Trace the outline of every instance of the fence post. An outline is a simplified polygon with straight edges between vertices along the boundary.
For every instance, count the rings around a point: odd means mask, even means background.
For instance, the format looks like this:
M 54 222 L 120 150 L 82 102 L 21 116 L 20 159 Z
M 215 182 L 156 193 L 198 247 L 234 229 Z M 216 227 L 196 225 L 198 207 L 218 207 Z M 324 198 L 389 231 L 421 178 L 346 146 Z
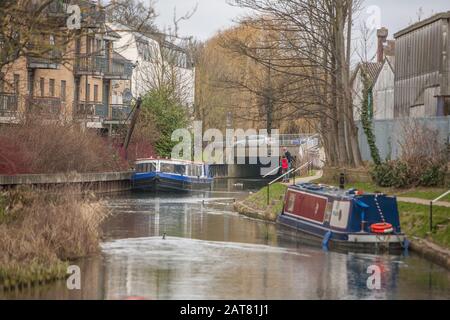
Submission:
M 433 201 L 431 201 L 430 204 L 430 213 L 429 217 L 430 231 L 432 234 L 433 230 Z
M 267 186 L 267 205 L 271 204 L 270 203 L 270 182 Z

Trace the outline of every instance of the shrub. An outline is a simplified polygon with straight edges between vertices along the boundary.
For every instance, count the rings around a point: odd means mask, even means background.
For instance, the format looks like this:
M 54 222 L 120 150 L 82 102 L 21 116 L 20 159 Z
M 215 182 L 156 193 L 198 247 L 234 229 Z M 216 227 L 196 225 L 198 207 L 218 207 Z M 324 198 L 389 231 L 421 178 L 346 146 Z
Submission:
M 372 168 L 371 173 L 373 179 L 376 184 L 381 187 L 392 187 L 401 188 L 409 185 L 411 180 L 411 174 L 407 164 L 401 161 L 388 161 Z
M 401 188 L 422 186 L 427 187 L 441 186 L 445 184 L 445 179 L 447 171 L 447 158 L 446 145 L 438 140 L 438 132 L 427 127 L 416 120 L 411 120 L 404 123 L 403 139 L 400 143 L 402 151 L 399 160 L 393 161 L 387 161 L 373 166 L 371 170 L 371 174 L 374 181 L 381 187 L 392 187 Z
M 67 125 L 45 124 L 38 122 L 34 123 L 28 123 L 13 127 L 0 127 L 0 174 L 52 173 L 80 172 L 79 173 L 99 172 L 118 171 L 127 169 L 127 165 L 120 157 L 116 149 L 110 145 L 106 139 L 98 135 L 96 131 L 82 130 L 78 125 Z

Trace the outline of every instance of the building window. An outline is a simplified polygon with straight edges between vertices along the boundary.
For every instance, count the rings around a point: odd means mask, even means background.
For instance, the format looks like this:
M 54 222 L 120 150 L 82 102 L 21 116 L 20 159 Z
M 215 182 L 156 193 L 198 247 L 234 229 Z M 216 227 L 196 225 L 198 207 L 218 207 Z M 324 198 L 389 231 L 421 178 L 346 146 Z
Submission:
M 45 82 L 44 78 L 41 77 L 40 80 L 40 96 L 43 97 L 45 96 Z
M 94 102 L 98 102 L 99 101 L 98 98 L 98 85 L 94 85 Z
M 90 91 L 91 87 L 90 89 L 90 84 L 88 84 L 86 88 L 86 102 L 90 102 Z
M 14 93 L 17 94 L 19 93 L 20 79 L 20 75 L 16 74 L 14 74 Z
M 62 102 L 66 101 L 66 81 L 64 80 L 61 81 L 60 96 Z
M 49 93 L 51 97 L 55 97 L 55 79 L 50 79 L 49 82 Z
M 444 101 L 444 116 L 450 116 L 450 98 L 445 98 Z
M 0 72 L 0 92 L 4 92 L 5 88 L 5 82 L 4 80 L 5 74 Z

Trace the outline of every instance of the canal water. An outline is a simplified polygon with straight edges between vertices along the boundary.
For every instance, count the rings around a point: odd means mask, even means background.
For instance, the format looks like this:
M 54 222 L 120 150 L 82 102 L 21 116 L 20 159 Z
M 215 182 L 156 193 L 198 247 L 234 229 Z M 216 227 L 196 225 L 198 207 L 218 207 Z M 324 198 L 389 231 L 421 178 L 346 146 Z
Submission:
M 133 295 L 153 300 L 164 299 L 450 299 L 450 272 L 430 262 L 412 254 L 400 256 L 382 256 L 363 254 L 344 254 L 324 251 L 320 248 L 306 245 L 275 225 L 240 216 L 232 210 L 233 199 L 241 199 L 250 193 L 248 189 L 257 188 L 252 182 L 241 184 L 217 187 L 219 191 L 185 196 L 141 194 L 125 194 L 106 200 L 114 213 L 103 225 L 104 237 L 101 254 L 78 262 L 81 269 L 81 291 L 68 291 L 65 281 L 18 292 L 0 293 L 0 298 L 7 299 L 123 299 Z M 367 286 L 368 268 L 375 265 L 381 269 L 381 289 L 369 290 Z

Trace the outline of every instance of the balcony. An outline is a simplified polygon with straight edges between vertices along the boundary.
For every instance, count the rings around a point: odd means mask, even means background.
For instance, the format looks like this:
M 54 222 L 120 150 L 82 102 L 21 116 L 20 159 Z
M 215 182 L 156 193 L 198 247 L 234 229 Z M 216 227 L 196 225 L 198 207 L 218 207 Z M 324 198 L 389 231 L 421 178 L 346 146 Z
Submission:
M 119 121 L 121 122 L 126 121 L 130 119 L 130 115 L 132 111 L 132 107 L 128 105 L 120 105 L 115 104 L 111 105 L 111 115 L 110 120 L 113 121 Z
M 99 76 L 103 75 L 103 72 L 105 68 L 106 63 L 106 59 L 105 57 L 89 54 L 85 54 L 83 55 L 78 55 L 76 59 L 75 70 L 76 74 L 81 75 L 95 75 Z
M 82 28 L 97 28 L 102 25 L 106 23 L 106 13 L 104 9 L 99 9 L 96 3 L 88 0 L 77 0 L 73 2 L 80 6 L 81 10 L 82 20 L 81 18 L 82 24 Z
M 27 99 L 28 113 L 34 116 L 36 116 L 51 119 L 55 119 L 59 118 L 62 113 L 62 102 L 60 98 L 50 97 L 33 97 Z
M 67 7 L 71 4 L 72 0 L 53 0 L 45 9 L 46 13 L 51 17 L 55 17 L 57 18 L 64 17 L 68 16 L 67 9 Z
M 53 0 L 45 7 L 44 11 L 47 17 L 57 21 L 62 26 L 66 25 L 67 17 L 70 15 L 66 12 L 69 5 L 78 5 L 81 10 L 81 23 L 82 28 L 94 28 L 106 22 L 106 15 L 105 10 L 98 8 L 96 4 L 91 1 L 87 0 Z M 31 6 L 31 10 L 38 10 L 42 4 L 42 2 L 36 2 L 36 4 Z
M 108 117 L 108 108 L 101 103 L 89 102 L 74 102 L 73 106 L 74 112 L 74 118 L 81 120 L 101 121 Z
M 133 72 L 133 64 L 127 60 L 126 59 L 118 58 L 113 58 L 111 62 L 112 63 L 105 63 L 104 76 L 106 79 L 119 80 L 130 80 Z
M 62 55 L 61 51 L 55 48 L 45 47 L 38 46 L 38 45 L 31 44 L 27 46 L 28 51 L 27 52 L 27 60 L 28 68 L 35 69 L 58 69 L 58 65 L 62 62 Z
M 14 94 L 4 93 L 0 93 L 0 118 L 15 118 L 17 114 L 18 110 L 18 96 Z
M 133 65 L 127 60 L 123 58 L 114 58 L 110 60 L 103 56 L 93 55 L 88 55 L 79 55 L 76 60 L 75 72 L 79 75 L 93 75 L 102 76 L 106 79 L 117 80 L 130 80 L 132 75 L 133 69 Z

